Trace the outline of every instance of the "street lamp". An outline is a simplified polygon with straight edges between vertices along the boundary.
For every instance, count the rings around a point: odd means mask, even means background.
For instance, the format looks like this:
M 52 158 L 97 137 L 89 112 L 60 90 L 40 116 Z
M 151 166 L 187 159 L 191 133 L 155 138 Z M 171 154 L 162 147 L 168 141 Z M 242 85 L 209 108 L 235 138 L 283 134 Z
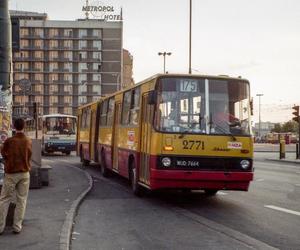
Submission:
M 158 55 L 161 56 L 162 55 L 164 59 L 164 71 L 163 71 L 165 75 L 166 71 L 166 56 L 169 56 L 173 53 L 169 52 L 158 52 Z
M 191 54 L 192 38 L 192 0 L 190 0 L 190 8 L 189 23 L 189 74 L 192 74 L 191 59 Z
M 259 93 L 261 94 L 257 94 L 255 95 L 259 97 L 259 137 L 261 137 L 261 96 L 263 96 L 263 94 Z

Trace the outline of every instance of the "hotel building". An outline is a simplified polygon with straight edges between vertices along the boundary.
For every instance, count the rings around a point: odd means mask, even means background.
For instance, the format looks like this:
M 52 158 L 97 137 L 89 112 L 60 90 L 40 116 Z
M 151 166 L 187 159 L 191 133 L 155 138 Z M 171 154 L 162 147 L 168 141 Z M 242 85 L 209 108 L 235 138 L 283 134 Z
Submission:
M 14 82 L 13 93 L 13 116 L 32 115 L 34 102 L 39 103 L 39 114 L 48 114 L 59 113 L 76 115 L 77 107 L 97 99 L 101 96 L 114 92 L 127 84 L 123 83 L 123 56 L 125 52 L 127 58 L 131 58 L 129 51 L 123 51 L 122 44 L 122 21 L 112 22 L 94 19 L 87 19 L 72 21 L 62 21 L 48 20 L 47 14 L 19 11 L 11 11 L 11 17 L 19 19 L 20 27 L 20 50 L 13 53 Z M 130 61 L 126 60 L 126 79 L 129 79 L 128 74 L 130 70 Z M 132 60 L 131 61 L 131 75 L 132 73 Z

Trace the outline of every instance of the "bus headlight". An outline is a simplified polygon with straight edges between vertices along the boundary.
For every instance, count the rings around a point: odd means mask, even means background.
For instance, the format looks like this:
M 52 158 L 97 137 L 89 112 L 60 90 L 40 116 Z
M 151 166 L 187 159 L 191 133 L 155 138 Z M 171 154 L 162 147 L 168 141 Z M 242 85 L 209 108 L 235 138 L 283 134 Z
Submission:
M 251 163 L 247 160 L 242 160 L 240 163 L 241 167 L 245 170 L 249 168 L 250 164 Z
M 164 167 L 169 167 L 171 164 L 171 159 L 169 157 L 166 157 L 162 158 L 162 163 Z

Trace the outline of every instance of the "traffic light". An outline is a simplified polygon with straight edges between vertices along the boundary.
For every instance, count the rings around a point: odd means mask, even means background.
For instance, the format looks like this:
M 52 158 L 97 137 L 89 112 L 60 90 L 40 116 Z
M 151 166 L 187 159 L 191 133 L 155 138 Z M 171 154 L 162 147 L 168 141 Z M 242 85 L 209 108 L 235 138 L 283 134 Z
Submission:
M 292 113 L 294 116 L 292 119 L 297 122 L 299 123 L 299 106 L 294 106 L 293 108 L 294 112 Z

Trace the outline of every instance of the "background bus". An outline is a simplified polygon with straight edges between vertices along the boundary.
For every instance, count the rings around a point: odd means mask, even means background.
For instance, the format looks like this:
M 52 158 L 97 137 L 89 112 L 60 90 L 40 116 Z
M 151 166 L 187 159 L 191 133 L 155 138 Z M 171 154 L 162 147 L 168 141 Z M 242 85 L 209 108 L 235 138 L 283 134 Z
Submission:
M 61 114 L 52 114 L 50 115 L 45 115 L 38 118 L 38 139 L 41 139 L 42 143 L 42 150 L 41 148 L 43 154 L 47 153 L 60 152 L 70 155 L 71 151 L 76 151 L 76 116 L 67 115 Z M 25 119 L 26 124 L 26 128 L 25 133 L 31 138 L 36 138 L 36 129 L 35 120 L 32 118 Z
M 102 173 L 106 177 L 111 170 L 130 180 L 134 194 L 138 194 L 143 186 L 151 190 L 170 188 L 190 190 L 195 189 L 202 189 L 208 194 L 213 196 L 219 189 L 248 191 L 250 182 L 253 178 L 253 142 L 250 123 L 251 110 L 249 82 L 245 79 L 216 76 L 205 76 L 168 74 L 154 76 L 134 86 L 102 99 L 95 103 L 81 107 L 78 113 L 78 154 L 85 165 L 90 161 L 100 163 Z

